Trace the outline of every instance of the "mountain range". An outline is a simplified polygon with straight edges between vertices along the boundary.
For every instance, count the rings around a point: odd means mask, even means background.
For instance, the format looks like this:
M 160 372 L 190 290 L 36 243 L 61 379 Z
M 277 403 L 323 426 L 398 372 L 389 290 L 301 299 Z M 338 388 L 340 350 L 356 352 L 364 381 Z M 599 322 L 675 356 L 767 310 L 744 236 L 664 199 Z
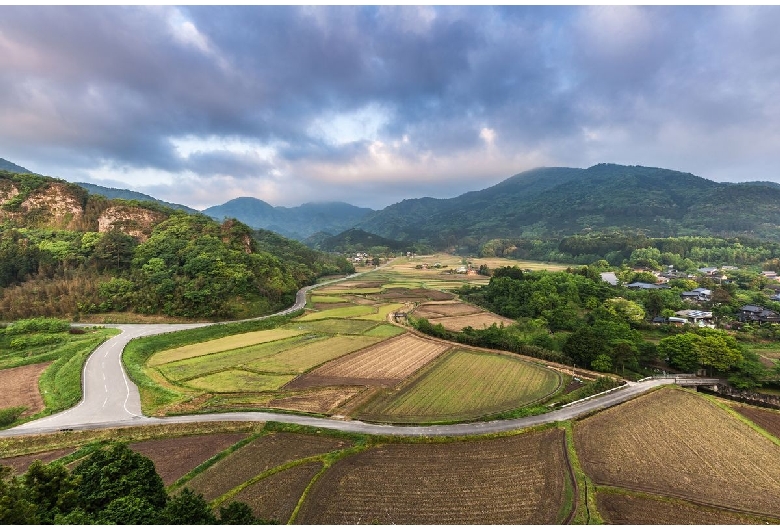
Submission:
M 254 228 L 266 229 L 313 246 L 332 236 L 354 228 L 395 241 L 418 242 L 436 248 L 446 248 L 460 245 L 475 246 L 495 238 L 557 238 L 572 234 L 619 230 L 639 231 L 651 237 L 702 235 L 780 240 L 780 184 L 768 182 L 719 183 L 691 174 L 660 168 L 611 164 L 599 164 L 586 169 L 559 167 L 538 168 L 515 175 L 491 187 L 449 199 L 421 198 L 407 199 L 380 210 L 362 208 L 341 202 L 309 203 L 296 207 L 275 207 L 259 199 L 244 196 L 206 209 L 201 212 L 217 220 L 234 218 Z M 157 200 L 147 195 L 81 183 L 88 191 L 108 197 L 154 201 L 173 208 L 193 212 L 190 208 Z M 4 164 L 16 165 L 1 159 Z

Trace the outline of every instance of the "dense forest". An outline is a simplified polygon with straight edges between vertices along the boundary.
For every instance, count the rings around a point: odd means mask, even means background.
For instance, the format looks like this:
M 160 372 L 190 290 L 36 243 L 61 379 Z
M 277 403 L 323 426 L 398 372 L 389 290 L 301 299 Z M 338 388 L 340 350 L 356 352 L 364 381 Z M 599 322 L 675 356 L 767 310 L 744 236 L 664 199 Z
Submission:
M 192 215 L 152 203 L 108 199 L 90 194 L 78 186 L 40 176 L 0 173 L 0 319 L 11 320 L 36 316 L 64 316 L 76 318 L 85 313 L 122 312 L 190 318 L 221 319 L 261 315 L 291 305 L 297 289 L 323 275 L 354 272 L 354 268 L 344 258 L 313 251 L 300 244 L 267 232 L 255 231 L 233 219 L 219 223 L 201 214 Z M 67 211 L 59 211 L 57 203 L 69 205 Z

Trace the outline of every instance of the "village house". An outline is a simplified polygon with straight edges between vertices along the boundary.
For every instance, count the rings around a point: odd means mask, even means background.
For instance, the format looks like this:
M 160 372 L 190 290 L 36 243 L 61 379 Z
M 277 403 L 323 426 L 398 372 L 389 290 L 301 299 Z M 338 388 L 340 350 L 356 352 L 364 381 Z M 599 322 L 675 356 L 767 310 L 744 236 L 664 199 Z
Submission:
M 742 322 L 775 323 L 780 322 L 780 315 L 774 311 L 766 309 L 760 306 L 750 305 L 746 305 L 741 307 L 737 318 Z

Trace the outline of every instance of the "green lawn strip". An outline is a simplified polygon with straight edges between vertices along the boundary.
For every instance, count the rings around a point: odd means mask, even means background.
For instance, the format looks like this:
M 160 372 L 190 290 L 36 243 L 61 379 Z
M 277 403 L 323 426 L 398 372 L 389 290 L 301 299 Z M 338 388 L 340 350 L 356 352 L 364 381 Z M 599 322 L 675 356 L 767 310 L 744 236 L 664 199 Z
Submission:
M 507 411 L 514 411 L 544 399 L 560 387 L 560 375 L 541 366 L 503 355 L 458 349 L 440 357 L 421 370 L 400 391 L 381 394 L 367 404 L 359 413 L 369 419 L 399 422 L 430 423 L 471 420 Z
M 228 369 L 237 367 L 267 357 L 272 356 L 303 343 L 314 340 L 322 340 L 321 336 L 306 334 L 247 347 L 228 351 L 215 353 L 195 358 L 172 362 L 155 368 L 168 379 L 179 383 Z
M 715 397 L 705 394 L 698 394 L 696 395 L 701 395 L 743 423 L 747 425 L 760 434 L 772 442 L 776 445 L 780 446 L 780 440 L 775 436 L 748 418 L 742 415 L 728 404 L 723 402 Z
M 375 314 L 369 314 L 362 316 L 355 317 L 356 319 L 376 321 L 380 321 L 381 322 L 386 321 L 389 313 L 395 312 L 405 306 L 404 304 L 398 303 L 392 304 L 387 304 L 380 306 Z
M 304 333 L 304 331 L 288 329 L 273 329 L 253 332 L 225 337 L 207 342 L 184 346 L 156 353 L 147 362 L 147 366 L 155 366 L 221 352 L 233 350 L 292 337 Z
M 349 318 L 367 315 L 375 313 L 376 309 L 375 307 L 367 305 L 355 305 L 353 306 L 343 307 L 313 312 L 298 318 L 297 322 L 304 322 L 314 320 L 321 320 L 331 318 Z
M 92 333 L 82 334 L 71 334 L 65 332 L 54 334 L 44 334 L 40 333 L 32 334 L 32 337 L 58 338 L 57 343 L 14 349 L 4 346 L 0 351 L 0 370 L 52 361 L 56 360 L 72 351 L 73 345 L 84 344 L 86 348 L 95 342 Z
M 565 428 L 566 438 L 566 446 L 570 464 L 576 480 L 578 495 L 576 513 L 570 524 L 605 524 L 598 511 L 596 501 L 596 489 L 594 484 L 591 480 L 584 472 L 580 464 L 576 451 L 573 438 L 573 423 L 570 421 L 560 423 Z

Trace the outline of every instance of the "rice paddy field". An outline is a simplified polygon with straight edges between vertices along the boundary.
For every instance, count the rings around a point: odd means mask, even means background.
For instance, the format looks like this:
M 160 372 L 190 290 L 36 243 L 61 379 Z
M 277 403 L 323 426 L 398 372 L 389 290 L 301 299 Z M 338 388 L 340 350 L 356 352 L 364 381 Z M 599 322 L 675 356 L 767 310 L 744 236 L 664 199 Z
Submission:
M 447 356 L 447 363 L 437 362 L 453 345 L 409 333 L 400 314 L 424 315 L 452 329 L 512 322 L 457 300 L 456 294 L 447 291 L 467 283 L 482 282 L 487 278 L 452 273 L 462 259 L 442 255 L 434 257 L 443 264 L 441 269 L 416 269 L 417 260 L 400 259 L 359 279 L 336 282 L 309 292 L 306 313 L 277 328 L 240 334 L 159 351 L 146 358 L 143 369 L 148 385 L 140 385 L 145 414 L 157 415 L 209 411 L 281 409 L 286 411 L 353 416 L 359 411 L 367 417 L 403 423 L 465 420 L 525 406 L 556 390 L 561 378 L 554 372 L 508 358 L 458 352 Z M 442 382 L 454 376 L 461 388 L 447 388 Z M 467 359 L 474 365 L 454 367 L 455 360 Z M 148 391 L 164 398 L 143 398 Z M 461 392 L 461 400 L 452 396 Z M 426 410 L 422 402 L 430 402 Z

